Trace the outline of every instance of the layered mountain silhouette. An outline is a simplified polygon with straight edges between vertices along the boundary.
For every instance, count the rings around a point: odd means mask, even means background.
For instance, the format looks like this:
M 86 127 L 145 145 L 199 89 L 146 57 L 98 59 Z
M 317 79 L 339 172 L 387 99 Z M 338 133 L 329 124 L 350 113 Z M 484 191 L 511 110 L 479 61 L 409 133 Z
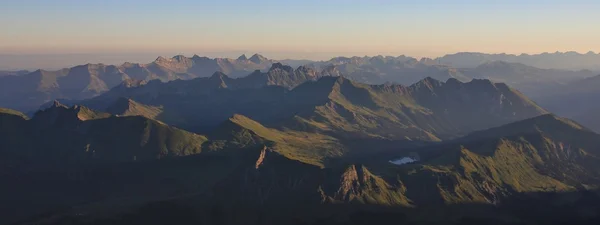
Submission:
M 473 68 L 454 70 L 431 59 L 416 60 L 409 57 L 369 57 L 337 58 L 325 63 L 295 67 L 273 62 L 259 55 L 234 59 L 214 60 L 197 56 L 161 58 L 151 65 L 128 64 L 121 67 L 92 64 L 54 72 L 42 71 L 1 77 L 16 86 L 23 78 L 32 81 L 27 97 L 36 101 L 66 94 L 88 98 L 49 102 L 32 115 L 0 107 L 0 182 L 7 185 L 0 186 L 0 224 L 19 224 L 380 224 L 594 224 L 600 220 L 599 192 L 600 178 L 600 135 L 581 124 L 549 113 L 546 108 L 567 114 L 566 101 L 574 109 L 585 107 L 595 99 L 597 76 L 574 82 L 560 80 L 562 71 L 536 68 L 517 63 L 490 61 Z M 524 85 L 539 82 L 543 75 L 560 87 L 541 107 L 505 82 L 517 80 Z M 404 83 L 416 78 L 411 84 L 367 84 L 356 78 L 386 77 L 404 70 Z M 269 65 L 263 69 L 251 68 L 243 78 L 232 74 L 250 68 L 222 65 Z M 222 63 L 208 75 L 202 75 L 212 62 Z M 1 93 L 7 98 L 19 91 L 15 86 Z M 574 77 L 586 77 L 587 71 L 571 72 Z M 420 77 L 432 71 L 439 71 L 430 77 Z
M 588 52 L 584 54 L 570 51 L 571 52 L 540 53 L 542 54 L 522 54 L 518 55 L 508 54 L 490 54 L 474 52 L 461 52 L 453 54 L 449 54 L 436 59 L 439 63 L 459 68 L 473 68 L 490 61 L 503 61 L 513 63 L 519 63 L 540 68 L 549 69 L 578 70 L 599 70 L 600 66 L 598 63 L 600 60 L 600 54 L 592 52 Z
M 18 71 L 0 71 L 0 77 L 5 76 L 14 76 L 23 75 L 29 73 L 29 71 L 25 70 L 20 70 Z
M 444 81 L 450 78 L 454 78 L 463 81 L 468 81 L 471 79 L 465 76 L 455 69 L 444 65 L 439 64 L 432 60 L 426 58 L 419 60 L 411 57 L 403 56 L 396 57 L 388 56 L 380 56 L 368 57 L 340 57 L 334 58 L 328 61 L 313 63 L 312 65 L 316 67 L 333 69 L 353 80 L 364 83 L 372 84 L 395 83 L 409 85 L 418 81 L 426 77 L 430 77 Z
M 596 73 L 589 70 L 582 70 L 574 71 L 554 69 L 542 69 L 530 66 L 520 63 L 511 63 L 503 61 L 489 61 L 472 68 L 458 69 L 461 73 L 468 77 L 476 79 L 489 79 L 495 82 L 500 82 L 505 83 L 510 86 L 525 93 L 528 97 L 535 98 L 541 96 L 547 95 L 550 90 L 563 89 L 565 85 L 596 75 Z
M 242 55 L 236 59 L 203 57 L 196 55 L 190 58 L 180 55 L 169 58 L 159 57 L 153 62 L 147 64 L 127 63 L 118 66 L 98 64 L 87 64 L 55 71 L 40 70 L 29 73 L 25 71 L 9 72 L 0 72 L 0 105 L 29 112 L 37 110 L 39 106 L 54 99 L 65 99 L 78 100 L 93 97 L 103 93 L 125 81 L 145 81 L 158 80 L 165 82 L 176 80 L 186 80 L 203 77 L 211 77 L 215 72 L 220 72 L 231 78 L 238 78 L 268 72 L 271 67 L 279 68 L 279 73 L 268 78 L 271 85 L 297 86 L 303 75 L 305 80 L 310 80 L 320 76 L 343 76 L 358 82 L 370 84 L 394 83 L 408 85 L 428 77 L 443 81 L 453 78 L 465 82 L 474 79 L 490 79 L 495 82 L 503 82 L 533 97 L 542 95 L 541 90 L 560 88 L 563 84 L 595 75 L 593 71 L 585 70 L 572 71 L 556 69 L 537 69 L 524 62 L 495 57 L 479 62 L 471 68 L 460 68 L 449 66 L 441 59 L 418 59 L 405 56 L 339 57 L 326 61 L 282 60 L 282 62 L 293 64 L 293 68 L 256 54 L 249 57 Z M 287 70 L 299 70 L 306 74 L 294 75 L 290 78 L 279 75 Z
M 597 131 L 600 131 L 600 120 L 597 119 L 597 116 L 600 111 L 600 107 L 596 103 L 600 93 L 600 76 L 595 76 L 589 78 L 583 79 L 563 85 L 561 88 L 546 90 L 543 95 L 537 97 L 534 99 L 546 108 L 559 115 L 571 118 Z
M 95 98 L 80 103 L 98 110 L 107 111 L 113 105 L 124 98 L 156 108 L 161 108 L 160 118 L 166 123 L 192 130 L 201 132 L 207 128 L 213 127 L 235 114 L 241 114 L 267 125 L 294 130 L 316 132 L 347 138 L 353 137 L 398 140 L 437 140 L 460 136 L 462 134 L 540 115 L 547 112 L 518 92 L 501 83 L 494 83 L 488 80 L 475 80 L 465 83 L 452 79 L 442 82 L 429 77 L 410 86 L 396 85 L 368 85 L 349 80 L 343 77 L 324 76 L 320 78 L 310 69 L 302 67 L 295 70 L 275 64 L 268 73 L 255 73 L 244 78 L 232 79 L 222 74 L 216 74 L 209 78 L 202 78 L 186 81 L 175 81 L 167 83 L 153 82 L 137 87 L 127 88 L 121 86 Z M 290 90 L 296 84 L 301 84 Z
M 452 143 L 436 147 L 440 151 L 437 155 L 418 163 L 431 166 L 422 168 L 423 175 L 428 174 L 442 173 L 446 176 L 452 177 L 438 183 L 439 187 L 447 187 L 441 196 L 445 202 L 452 202 L 473 201 L 493 203 L 515 192 L 543 192 L 570 191 L 593 186 L 598 183 L 598 176 L 600 171 L 597 165 L 598 142 L 593 140 L 599 135 L 572 121 L 549 114 L 530 119 L 474 133 Z M 441 182 L 452 182 L 445 184 Z
M 57 98 L 76 99 L 83 99 L 95 96 L 111 89 L 126 80 L 155 80 L 168 81 L 180 79 L 191 79 L 199 77 L 210 77 L 216 70 L 234 77 L 244 76 L 255 70 L 266 70 L 275 62 L 257 54 L 246 60 L 221 58 L 208 58 L 195 55 L 190 58 L 180 55 L 169 58 L 159 57 L 153 62 L 146 64 L 128 63 L 118 66 L 99 64 L 90 64 L 72 67 L 56 71 L 49 71 L 39 70 L 25 74 L 20 73 L 13 76 L 0 76 L 0 106 L 29 111 L 37 109 L 42 104 Z
M 350 79 L 364 83 L 372 84 L 395 83 L 409 85 L 427 77 L 431 77 L 443 81 L 453 78 L 465 82 L 474 79 L 489 79 L 495 82 L 504 83 L 532 97 L 543 95 L 545 90 L 560 88 L 565 84 L 596 75 L 596 72 L 589 70 L 541 69 L 521 61 L 510 60 L 500 57 L 496 58 L 492 57 L 488 60 L 484 60 L 468 67 L 457 66 L 443 60 L 444 58 L 433 59 L 425 58 L 418 60 L 414 58 L 405 56 L 394 57 L 388 56 L 377 56 L 373 57 L 353 57 L 349 58 L 343 57 L 334 58 L 328 61 L 314 63 L 309 65 L 337 71 Z

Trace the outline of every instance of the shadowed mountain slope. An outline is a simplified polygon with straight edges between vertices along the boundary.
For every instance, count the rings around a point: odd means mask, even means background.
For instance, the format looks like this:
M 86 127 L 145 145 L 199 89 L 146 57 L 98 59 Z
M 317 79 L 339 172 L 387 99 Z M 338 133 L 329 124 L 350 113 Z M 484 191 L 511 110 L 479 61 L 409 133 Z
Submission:
M 66 219 L 82 223 L 104 222 L 123 223 L 145 216 L 154 218 L 150 206 L 184 221 L 225 221 L 229 224 L 247 224 L 249 220 L 261 224 L 281 224 L 301 221 L 307 224 L 319 224 L 319 218 L 329 218 L 328 224 L 351 224 L 361 218 L 380 219 L 382 224 L 390 224 L 391 218 L 396 217 L 396 223 L 410 221 L 414 224 L 464 224 L 464 217 L 502 224 L 525 223 L 533 221 L 553 221 L 542 217 L 518 213 L 520 208 L 538 201 L 544 202 L 546 210 L 557 211 L 573 207 L 583 211 L 592 205 L 582 202 L 582 198 L 598 199 L 592 190 L 600 184 L 599 149 L 598 135 L 571 121 L 551 115 L 545 115 L 470 134 L 466 137 L 431 147 L 412 149 L 421 155 L 420 161 L 400 166 L 383 161 L 364 159 L 363 163 L 343 164 L 323 168 L 286 155 L 268 142 L 282 142 L 281 132 L 266 128 L 245 117 L 237 115 L 225 122 L 212 136 L 216 138 L 232 140 L 236 143 L 255 143 L 241 151 L 221 151 L 217 153 L 173 159 L 173 164 L 166 160 L 155 161 L 152 165 L 166 172 L 159 175 L 173 181 L 167 186 L 150 186 L 149 193 L 160 191 L 177 192 L 176 197 L 166 198 L 122 201 L 120 209 L 106 210 L 109 202 L 119 202 L 115 194 L 103 204 L 83 204 L 76 208 L 33 220 L 45 224 L 59 224 Z M 126 171 L 134 177 L 145 174 L 144 163 L 129 167 L 113 167 L 114 171 Z M 562 210 L 562 219 L 569 218 L 574 221 L 592 217 Z M 390 213 L 383 217 L 353 214 L 364 210 Z M 181 171 L 197 170 L 201 175 Z M 147 223 L 153 224 L 163 220 L 157 218 Z M 283 204 L 291 200 L 295 204 Z M 83 214 L 73 218 L 74 213 Z M 218 163 L 209 163 L 205 158 Z M 204 182 L 196 183 L 201 177 Z M 210 175 L 201 171 L 211 171 Z
M 2 124 L 2 132 L 8 132 L 2 137 L 3 151 L 43 163 L 59 162 L 64 163 L 78 163 L 82 161 L 99 162 L 127 162 L 139 160 L 151 160 L 166 157 L 189 155 L 201 152 L 202 145 L 207 139 L 202 136 L 171 127 L 161 122 L 139 116 L 116 117 L 106 113 L 98 112 L 82 106 L 67 107 L 55 101 L 53 106 L 38 112 L 29 120 L 15 114 L 7 113 L 3 110 L 1 119 L 9 122 Z
M 366 85 L 340 77 L 325 76 L 318 79 L 306 72 L 298 72 L 304 69 L 279 68 L 275 64 L 273 69 L 267 74 L 255 74 L 245 78 L 231 79 L 221 74 L 216 74 L 209 78 L 201 78 L 188 81 L 176 81 L 165 83 L 152 82 L 136 87 L 118 87 L 98 97 L 81 103 L 99 110 L 105 110 L 120 98 L 127 98 L 143 104 L 161 107 L 165 122 L 174 125 L 195 131 L 204 131 L 235 114 L 242 114 L 265 125 L 302 131 L 316 132 L 345 138 L 354 137 L 399 140 L 424 140 L 435 141 L 460 136 L 470 132 L 540 115 L 546 112 L 518 92 L 501 83 L 493 83 L 487 80 L 476 80 L 466 83 L 453 79 L 443 82 L 430 78 L 422 80 L 410 86 L 394 85 Z M 288 71 L 286 77 L 290 78 L 290 74 L 303 74 L 297 78 L 303 83 L 290 90 L 282 87 L 265 85 L 263 80 L 263 87 L 249 86 L 252 82 L 246 80 L 256 77 L 269 78 L 275 71 Z

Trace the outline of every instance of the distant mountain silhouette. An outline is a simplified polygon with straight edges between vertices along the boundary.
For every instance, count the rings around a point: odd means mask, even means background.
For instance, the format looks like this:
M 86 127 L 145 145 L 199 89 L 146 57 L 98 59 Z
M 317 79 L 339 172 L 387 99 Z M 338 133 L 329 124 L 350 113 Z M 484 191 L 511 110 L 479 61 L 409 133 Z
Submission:
M 600 132 L 600 120 L 598 117 L 598 113 L 600 113 L 600 106 L 598 106 L 597 101 L 600 97 L 600 76 L 595 76 L 589 78 L 583 79 L 563 85 L 561 88 L 551 89 L 545 90 L 544 94 L 535 98 L 536 101 L 549 110 L 559 115 L 573 119 L 598 132 Z
M 488 61 L 474 68 L 464 69 L 458 69 L 461 73 L 468 77 L 478 79 L 489 79 L 495 82 L 502 82 L 525 93 L 529 97 L 535 97 L 545 95 L 545 90 L 562 89 L 564 85 L 582 79 L 596 75 L 596 73 L 589 70 L 572 71 L 553 69 L 541 69 L 520 63 L 512 63 L 501 61 Z
M 209 77 L 218 71 L 232 78 L 244 77 L 257 71 L 266 72 L 277 62 L 255 53 L 249 58 L 243 55 L 236 59 L 203 57 L 196 55 L 190 58 L 180 55 L 169 58 L 159 57 L 153 62 L 147 64 L 127 63 L 118 66 L 98 64 L 90 64 L 54 71 L 39 70 L 30 73 L 18 72 L 0 72 L 0 105 L 29 112 L 36 110 L 40 105 L 55 99 L 80 100 L 96 96 L 109 90 L 124 81 L 131 80 L 138 82 L 146 82 L 152 80 L 159 80 L 165 82 L 181 79 L 186 80 L 203 77 Z M 489 55 L 477 53 L 459 53 L 454 56 L 445 56 L 452 58 L 466 55 L 470 57 L 474 55 L 486 59 L 474 62 L 467 68 L 460 68 L 444 57 L 436 59 L 425 58 L 418 60 L 409 56 L 338 57 L 325 61 L 295 60 L 283 60 L 279 67 L 285 72 L 291 68 L 302 71 L 314 70 L 316 76 L 342 76 L 355 81 L 370 84 L 378 84 L 391 83 L 409 85 L 428 77 L 443 81 L 453 78 L 463 82 L 473 79 L 490 79 L 496 82 L 504 82 L 534 98 L 544 89 L 559 88 L 564 84 L 579 79 L 596 75 L 590 70 L 571 71 L 556 69 L 537 69 L 526 62 L 516 61 L 509 55 Z M 587 54 L 582 56 L 572 53 L 557 54 L 546 54 L 559 58 L 553 61 L 542 60 L 539 62 L 556 62 L 552 65 L 560 65 L 562 57 L 593 57 L 597 54 Z M 302 79 L 296 77 L 293 85 L 289 80 L 280 80 L 269 78 L 272 85 L 296 86 Z M 309 81 L 314 78 L 304 78 Z M 589 61 L 590 65 L 596 61 Z M 543 54 L 538 57 L 547 56 Z
M 328 61 L 320 62 L 309 64 L 322 69 L 329 68 L 333 68 L 350 79 L 360 82 L 371 84 L 382 84 L 388 82 L 409 85 L 427 77 L 431 77 L 436 79 L 445 81 L 450 78 L 454 78 L 463 81 L 467 81 L 471 80 L 453 68 L 430 61 L 424 60 L 420 61 L 414 58 L 405 56 L 391 57 L 393 56 L 380 56 L 368 57 L 340 57 L 334 58 Z
M 0 71 L 0 77 L 5 76 L 14 76 L 23 75 L 29 73 L 29 71 L 25 70 L 20 70 L 18 71 Z
M 490 54 L 474 52 L 462 52 L 446 55 L 434 60 L 439 63 L 451 66 L 457 68 L 473 68 L 490 61 L 502 61 L 514 63 L 519 63 L 540 68 L 549 69 L 578 70 L 600 70 L 600 54 L 590 52 L 583 54 L 572 52 L 562 52 L 535 54 L 532 55 L 526 54 L 515 55 L 511 54 Z
M 580 79 L 596 75 L 596 71 L 582 70 L 573 71 L 561 69 L 542 69 L 516 62 L 502 61 L 503 57 L 497 60 L 485 60 L 475 63 L 470 68 L 462 68 L 452 65 L 447 65 L 441 58 L 435 59 L 424 58 L 420 60 L 405 56 L 394 57 L 388 56 L 376 56 L 374 57 L 339 57 L 326 61 L 313 63 L 308 65 L 318 68 L 334 70 L 348 78 L 357 81 L 370 84 L 395 83 L 409 85 L 427 77 L 431 77 L 443 81 L 453 78 L 465 82 L 474 79 L 489 79 L 495 82 L 505 83 L 531 96 L 542 95 L 545 89 L 559 88 L 567 83 Z
M 244 76 L 255 70 L 266 70 L 275 62 L 257 54 L 250 59 L 240 60 L 221 58 L 208 58 L 195 55 L 190 58 L 180 55 L 170 58 L 158 57 L 154 62 L 146 64 L 130 63 L 125 63 L 119 66 L 96 64 L 81 65 L 56 71 L 49 71 L 39 70 L 26 74 L 21 74 L 17 76 L 0 76 L 0 106 L 29 111 L 37 109 L 42 104 L 57 98 L 76 99 L 83 99 L 93 97 L 107 91 L 125 81 L 130 79 L 147 81 L 152 80 L 170 81 L 180 79 L 191 79 L 201 77 L 209 77 L 216 71 L 221 72 L 233 77 Z

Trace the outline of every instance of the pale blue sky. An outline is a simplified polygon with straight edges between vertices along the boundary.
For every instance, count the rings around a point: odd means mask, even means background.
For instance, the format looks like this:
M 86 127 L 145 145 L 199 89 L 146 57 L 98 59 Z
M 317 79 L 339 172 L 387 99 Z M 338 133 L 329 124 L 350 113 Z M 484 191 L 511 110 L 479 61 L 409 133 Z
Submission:
M 373 55 L 377 54 L 394 55 L 402 54 L 431 57 L 458 51 L 468 51 L 522 53 L 533 53 L 575 50 L 581 52 L 600 51 L 600 30 L 597 25 L 600 20 L 600 1 L 573 0 L 569 1 L 545 0 L 514 1 L 510 0 L 489 2 L 470 0 L 426 0 L 422 1 L 386 0 L 314 0 L 292 1 L 256 0 L 251 1 L 233 0 L 228 1 L 178 0 L 0 0 L 0 53 L 22 54 L 27 53 L 57 53 L 180 52 L 184 53 L 221 52 L 276 52 L 291 57 L 308 55 Z

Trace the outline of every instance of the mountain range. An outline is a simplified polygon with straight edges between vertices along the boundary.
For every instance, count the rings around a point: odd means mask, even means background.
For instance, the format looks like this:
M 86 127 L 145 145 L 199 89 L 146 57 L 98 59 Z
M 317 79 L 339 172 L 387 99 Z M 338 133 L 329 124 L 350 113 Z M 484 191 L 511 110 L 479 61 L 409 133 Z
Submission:
M 555 69 L 542 69 L 520 63 L 511 63 L 503 61 L 490 61 L 479 65 L 474 68 L 466 68 L 457 70 L 467 77 L 475 79 L 489 79 L 495 82 L 505 83 L 514 88 L 521 91 L 531 98 L 548 95 L 550 90 L 562 89 L 566 86 L 584 79 L 595 76 L 598 72 L 587 70 L 582 70 L 574 71 Z
M 334 68 L 347 77 L 356 81 L 371 84 L 395 83 L 409 85 L 418 81 L 426 77 L 430 77 L 444 81 L 450 78 L 454 78 L 463 81 L 469 81 L 471 78 L 465 76 L 454 68 L 437 63 L 431 59 L 425 58 L 420 60 L 402 55 L 397 57 L 388 56 L 360 57 L 337 57 L 327 61 L 317 62 L 308 65 L 318 68 Z
M 249 58 L 241 57 L 237 59 L 216 58 L 212 59 L 195 55 L 190 58 L 180 55 L 170 58 L 159 57 L 153 62 L 148 64 L 126 63 L 119 66 L 99 64 L 89 64 L 53 71 L 38 70 L 27 74 L 16 74 L 12 76 L 0 76 L 0 105 L 16 109 L 28 111 L 37 109 L 42 104 L 57 98 L 78 99 L 90 98 L 109 90 L 126 80 L 156 80 L 167 81 L 181 79 L 190 79 L 198 77 L 208 77 L 217 70 L 234 76 L 246 75 L 252 71 L 268 69 L 274 62 L 260 55 L 256 54 Z
M 21 70 L 19 71 L 0 71 L 0 77 L 5 76 L 14 76 L 23 75 L 29 73 L 29 71 L 25 70 Z
M 598 163 L 599 135 L 572 121 L 547 114 L 497 127 L 474 132 L 460 138 L 436 144 L 377 153 L 367 157 L 344 160 L 349 148 L 338 139 L 314 133 L 269 128 L 242 115 L 234 115 L 206 135 L 191 134 L 139 116 L 115 116 L 79 106 L 69 107 L 57 103 L 29 119 L 16 111 L 2 110 L 0 117 L 3 138 L 11 146 L 2 148 L 5 171 L 0 178 L 14 185 L 2 187 L 7 204 L 2 208 L 5 213 L 24 211 L 44 213 L 18 223 L 55 224 L 126 224 L 137 223 L 160 224 L 166 222 L 222 224 L 275 224 L 299 222 L 306 224 L 363 224 L 358 221 L 377 221 L 381 224 L 416 221 L 420 224 L 458 224 L 473 220 L 489 223 L 532 223 L 556 224 L 566 218 L 598 218 L 598 214 L 579 215 L 580 210 L 596 210 L 582 199 L 598 199 L 594 194 L 582 196 L 576 192 L 593 191 L 600 183 L 600 169 Z M 546 202 L 545 210 L 524 215 L 518 211 L 536 202 Z M 403 165 L 390 164 L 387 160 L 418 154 L 419 161 Z M 25 203 L 23 199 L 36 199 L 36 206 Z M 43 189 L 34 188 L 50 179 L 55 182 L 45 184 Z M 573 193 L 569 198 L 554 193 Z M 41 132 L 45 135 L 28 136 L 33 132 Z M 433 216 L 430 210 L 444 212 Z M 39 139 L 24 141 L 25 136 Z M 169 146 L 169 151 L 161 150 L 161 146 Z M 540 218 L 543 212 L 555 212 Z M 28 194 L 37 189 L 35 196 Z
M 567 52 L 544 53 L 538 54 L 522 54 L 518 55 L 508 54 L 490 54 L 474 52 L 461 52 L 453 54 L 449 54 L 435 59 L 438 63 L 460 68 L 473 68 L 485 63 L 493 61 L 503 61 L 513 63 L 519 63 L 539 68 L 547 69 L 578 70 L 600 70 L 600 55 L 591 51 L 584 54 L 576 52 L 571 51 Z
M 597 224 L 600 220 L 600 134 L 596 133 L 594 101 L 600 80 L 593 72 L 541 69 L 514 62 L 489 61 L 472 68 L 453 69 L 429 59 L 418 60 L 408 57 L 364 57 L 340 58 L 294 67 L 256 55 L 249 58 L 243 55 L 236 59 L 212 59 L 197 57 L 159 58 L 151 64 L 127 64 L 116 66 L 93 64 L 50 72 L 40 71 L 2 76 L 2 99 L 13 101 L 11 108 L 41 108 L 33 113 L 0 107 L 0 182 L 7 185 L 0 186 L 0 224 L 338 224 Z
M 557 69 L 542 69 L 516 62 L 498 61 L 484 61 L 470 68 L 453 67 L 436 60 L 425 58 L 418 60 L 414 58 L 405 56 L 393 57 L 375 56 L 377 57 L 357 57 L 347 58 L 341 57 L 309 65 L 319 68 L 327 68 L 334 69 L 344 76 L 350 79 L 364 83 L 372 84 L 395 83 L 409 85 L 427 77 L 431 77 L 443 81 L 453 78 L 465 82 L 474 79 L 489 79 L 495 82 L 507 84 L 531 97 L 543 95 L 545 90 L 560 88 L 566 84 L 597 75 L 598 72 L 587 70 L 578 70 L 574 71 Z
M 257 73 L 242 78 L 232 79 L 221 73 L 216 73 L 209 78 L 199 78 L 187 81 L 174 81 L 166 83 L 154 82 L 132 87 L 119 86 L 104 94 L 78 103 L 97 110 L 114 112 L 115 105 L 128 105 L 115 112 L 120 113 L 129 111 L 132 106 L 120 102 L 133 102 L 146 108 L 161 109 L 152 115 L 139 113 L 188 130 L 199 132 L 212 128 L 222 121 L 235 114 L 242 114 L 267 125 L 288 129 L 330 134 L 341 137 L 377 138 L 393 140 L 421 140 L 430 141 L 455 137 L 477 130 L 532 117 L 547 113 L 517 91 L 501 83 L 494 83 L 488 80 L 474 80 L 464 83 L 452 78 L 445 83 L 428 77 L 410 86 L 396 85 L 368 85 L 349 80 L 343 77 L 327 76 L 313 76 L 310 69 L 283 70 L 276 65 L 267 73 Z M 273 80 L 273 73 L 279 77 L 288 77 L 290 82 L 280 82 L 277 86 L 277 79 Z M 302 83 L 297 86 L 291 84 Z
M 251 75 L 257 71 L 267 72 L 277 62 L 256 54 L 249 57 L 242 55 L 236 59 L 218 58 L 213 59 L 196 55 L 190 58 L 180 55 L 170 58 L 158 57 L 154 62 L 146 64 L 132 63 L 125 63 L 119 66 L 96 64 L 87 64 L 55 71 L 38 70 L 33 72 L 22 71 L 12 72 L 0 72 L 0 106 L 31 112 L 36 110 L 43 104 L 59 98 L 77 100 L 89 98 L 102 94 L 126 80 L 141 80 L 145 81 L 158 80 L 165 82 L 179 79 L 184 80 L 211 76 L 216 70 L 232 78 L 238 78 Z M 556 69 L 540 69 L 520 63 L 497 61 L 483 61 L 472 68 L 459 68 L 446 65 L 439 60 L 424 58 L 420 60 L 405 56 L 376 56 L 374 57 L 339 57 L 326 61 L 283 60 L 280 67 L 288 63 L 295 65 L 284 70 L 294 70 L 298 68 L 315 74 L 315 76 L 324 75 L 343 76 L 358 82 L 370 84 L 381 84 L 388 83 L 410 85 L 422 79 L 429 77 L 443 81 L 453 78 L 463 82 L 473 79 L 489 79 L 495 82 L 503 82 L 532 97 L 543 95 L 542 90 L 562 87 L 562 85 L 596 75 L 598 73 L 588 70 L 573 71 Z M 274 81 L 278 78 L 271 77 L 272 82 L 289 82 L 284 80 Z

